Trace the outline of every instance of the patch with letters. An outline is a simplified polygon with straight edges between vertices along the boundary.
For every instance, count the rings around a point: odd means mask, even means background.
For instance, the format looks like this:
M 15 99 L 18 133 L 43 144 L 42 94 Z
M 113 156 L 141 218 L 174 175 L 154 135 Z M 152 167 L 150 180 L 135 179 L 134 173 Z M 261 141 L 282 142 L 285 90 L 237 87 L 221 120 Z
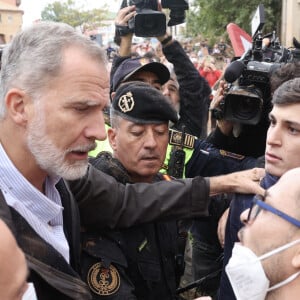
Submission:
M 236 159 L 237 160 L 242 160 L 246 157 L 245 156 L 235 153 L 223 150 L 220 150 L 220 154 L 223 156 L 224 156 Z
M 98 262 L 91 267 L 88 272 L 87 279 L 88 284 L 91 290 L 96 294 L 103 296 L 108 296 L 114 294 L 119 290 L 120 286 L 120 276 L 117 269 L 112 265 L 111 265 L 107 268 L 103 267 L 101 262 Z

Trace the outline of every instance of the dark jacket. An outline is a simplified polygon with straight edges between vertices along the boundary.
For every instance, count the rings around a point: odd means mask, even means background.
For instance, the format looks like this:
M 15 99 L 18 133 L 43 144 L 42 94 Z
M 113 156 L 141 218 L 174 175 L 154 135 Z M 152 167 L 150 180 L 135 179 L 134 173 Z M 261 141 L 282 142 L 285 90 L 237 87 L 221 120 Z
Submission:
M 129 227 L 138 224 L 150 222 L 157 220 L 166 220 L 204 216 L 208 214 L 209 196 L 209 180 L 202 177 L 198 177 L 182 180 L 163 181 L 150 184 L 145 183 L 135 184 L 123 184 L 118 182 L 112 177 L 90 166 L 86 175 L 78 180 L 68 182 L 72 192 L 79 206 L 81 221 L 86 228 L 90 228 L 96 230 L 104 228 Z M 148 199 L 146 204 L 143 200 L 144 197 Z
M 207 176 L 207 177 L 230 173 L 238 171 L 245 170 L 255 167 L 257 163 L 257 158 L 249 157 L 224 150 L 218 148 L 213 145 L 205 140 L 198 139 L 195 142 L 193 153 L 189 161 L 187 162 L 185 170 L 185 177 L 190 178 L 197 176 Z
M 185 125 L 185 132 L 201 138 L 206 137 L 208 116 L 209 98 L 211 91 L 208 83 L 205 78 L 201 76 L 191 61 L 178 41 L 173 41 L 172 43 L 162 48 L 163 53 L 169 62 L 173 64 L 175 73 L 179 84 L 180 104 L 179 120 L 174 127 L 176 129 L 182 131 L 182 126 Z
M 222 194 L 213 197 L 210 203 L 209 210 L 210 217 L 195 218 L 192 222 L 190 230 L 193 237 L 193 259 L 192 261 L 194 280 L 202 278 L 222 268 L 222 259 L 223 249 L 220 244 L 217 233 L 218 223 L 219 219 L 230 204 L 230 195 Z M 221 174 L 225 174 L 255 167 L 257 163 L 257 159 L 237 154 L 227 151 L 218 149 L 211 144 L 205 141 L 197 140 L 195 143 L 195 148 L 192 156 L 186 167 L 186 177 L 200 176 L 216 176 Z M 221 274 L 219 272 L 215 277 L 211 277 L 207 280 L 203 280 L 200 287 L 202 292 L 212 295 L 218 288 Z
M 158 299 L 171 300 L 176 298 L 175 292 L 179 278 L 182 274 L 183 268 L 179 269 L 176 258 L 178 254 L 184 255 L 178 252 L 177 241 L 179 239 L 177 221 L 166 221 L 164 222 L 154 222 L 119 230 L 115 230 L 105 229 L 97 234 L 91 231 L 86 231 L 82 233 L 84 242 L 82 246 L 83 250 L 82 259 L 84 276 L 87 280 L 90 287 L 92 287 L 93 299 L 129 299 L 150 300 Z M 118 160 L 114 159 L 109 152 L 101 152 L 96 158 L 91 159 L 91 163 L 97 168 L 114 177 L 123 184 L 130 182 L 130 178 L 125 169 Z M 103 290 L 104 281 L 91 280 L 88 270 L 97 264 L 106 265 L 106 271 L 109 274 L 105 283 L 111 282 L 110 287 L 115 287 L 115 289 L 110 288 L 106 294 Z M 154 181 L 160 181 L 164 179 L 159 173 Z M 109 270 L 114 267 L 117 273 L 117 277 Z M 143 199 L 147 204 L 147 197 Z M 109 278 L 116 278 L 110 281 Z
M 57 186 L 60 193 L 64 209 L 63 214 L 65 235 L 68 241 L 70 249 L 70 264 L 67 263 L 60 253 L 38 235 L 21 215 L 12 208 L 8 207 L 1 192 L 0 195 L 0 208 L 3 219 L 13 232 L 20 247 L 25 253 L 30 272 L 28 281 L 33 282 L 37 295 L 38 299 L 48 300 L 59 299 L 63 300 L 76 299 L 80 300 L 85 299 L 92 299 L 87 285 L 80 279 L 79 253 L 80 249 L 79 228 L 79 218 L 78 209 L 74 200 L 61 179 Z

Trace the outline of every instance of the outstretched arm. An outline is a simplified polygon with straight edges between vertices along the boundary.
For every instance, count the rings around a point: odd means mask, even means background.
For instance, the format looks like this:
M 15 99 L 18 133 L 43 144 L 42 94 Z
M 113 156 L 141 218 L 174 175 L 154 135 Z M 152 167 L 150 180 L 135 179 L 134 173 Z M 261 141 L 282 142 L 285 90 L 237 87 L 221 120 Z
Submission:
M 257 194 L 264 195 L 264 190 L 259 184 L 260 179 L 264 176 L 265 170 L 261 168 L 254 168 L 249 170 L 232 173 L 230 174 L 213 177 L 210 178 L 210 195 L 212 195 L 226 192 L 230 193 Z
M 260 169 L 255 169 L 207 179 L 200 177 L 196 177 L 192 179 L 165 181 L 149 184 L 145 183 L 129 184 L 123 185 L 119 183 L 112 177 L 105 174 L 90 166 L 89 170 L 85 177 L 79 180 L 69 182 L 69 186 L 79 206 L 82 223 L 86 226 L 95 229 L 100 229 L 104 227 L 128 227 L 136 224 L 160 220 L 187 218 L 191 218 L 208 215 L 209 194 L 213 194 L 225 192 L 254 193 L 263 193 L 263 189 L 259 187 L 258 180 L 263 176 Z

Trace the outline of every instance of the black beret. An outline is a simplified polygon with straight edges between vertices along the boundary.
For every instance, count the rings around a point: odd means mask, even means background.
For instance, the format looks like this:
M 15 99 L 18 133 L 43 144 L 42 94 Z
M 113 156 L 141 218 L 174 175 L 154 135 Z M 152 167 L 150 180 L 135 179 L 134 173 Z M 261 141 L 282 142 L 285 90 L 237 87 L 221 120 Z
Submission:
M 164 64 L 157 62 L 148 62 L 147 59 L 139 57 L 140 58 L 129 58 L 124 60 L 119 66 L 116 70 L 113 76 L 112 81 L 112 90 L 115 91 L 121 82 L 125 82 L 126 80 L 130 79 L 131 76 L 140 71 L 145 71 L 153 73 L 157 75 L 159 82 L 163 85 L 168 81 L 170 77 L 170 73 L 168 69 Z
M 111 110 L 118 115 L 133 122 L 145 124 L 148 123 L 161 123 L 171 121 L 176 124 L 178 118 L 177 113 L 166 97 L 158 90 L 146 83 L 135 81 L 121 84 L 117 90 L 111 105 Z

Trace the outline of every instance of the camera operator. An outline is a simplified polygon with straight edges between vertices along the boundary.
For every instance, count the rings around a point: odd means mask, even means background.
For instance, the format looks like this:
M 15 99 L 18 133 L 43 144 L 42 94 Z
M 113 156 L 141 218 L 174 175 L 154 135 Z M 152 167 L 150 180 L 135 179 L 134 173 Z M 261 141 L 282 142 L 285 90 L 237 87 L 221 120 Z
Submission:
M 207 140 L 218 148 L 248 156 L 258 157 L 264 154 L 266 133 L 269 125 L 268 114 L 271 109 L 271 104 L 270 100 L 271 94 L 269 93 L 267 98 L 264 102 L 261 119 L 258 124 L 254 125 L 236 123 L 222 119 L 218 120 L 216 129 L 208 136 Z M 220 86 L 210 106 L 210 111 L 219 106 L 220 102 L 224 99 L 224 93 L 227 87 L 225 81 L 221 81 Z

